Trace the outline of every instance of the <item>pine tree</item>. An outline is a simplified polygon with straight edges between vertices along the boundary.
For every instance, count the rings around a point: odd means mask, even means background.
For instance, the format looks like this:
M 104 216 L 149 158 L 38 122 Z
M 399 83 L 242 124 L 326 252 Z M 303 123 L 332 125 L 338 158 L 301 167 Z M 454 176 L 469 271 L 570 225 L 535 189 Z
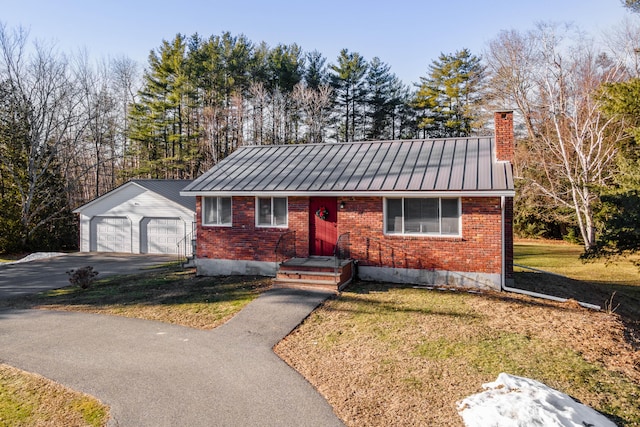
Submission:
M 390 72 L 390 65 L 383 63 L 379 58 L 375 57 L 369 63 L 366 79 L 367 87 L 367 96 L 366 100 L 367 106 L 367 116 L 366 139 L 394 139 L 395 135 L 394 120 L 397 109 L 402 103 L 401 95 L 402 85 L 399 80 L 394 74 Z
M 360 124 L 365 107 L 364 101 L 365 97 L 365 75 L 367 71 L 367 64 L 364 58 L 358 52 L 350 52 L 346 49 L 343 49 L 338 57 L 337 64 L 330 66 L 331 73 L 331 84 L 335 91 L 337 106 L 342 116 L 343 125 L 342 129 L 338 131 L 338 139 L 344 141 L 353 141 L 363 133 L 356 131 L 356 126 Z
M 149 56 L 149 67 L 144 74 L 144 87 L 140 93 L 140 101 L 134 107 L 131 113 L 131 131 L 130 136 L 135 145 L 131 151 L 138 156 L 139 166 L 131 172 L 133 175 L 154 178 L 193 178 L 197 172 L 194 168 L 199 132 L 196 113 L 200 106 L 196 90 L 187 58 L 187 44 L 184 36 L 179 34 L 170 42 L 164 41 L 158 51 L 152 51 Z
M 326 60 L 319 51 L 315 50 L 306 54 L 306 60 L 307 66 L 304 75 L 304 80 L 308 88 L 315 90 L 317 90 L 320 86 L 328 84 L 329 78 L 325 64 Z
M 256 59 L 254 45 L 244 35 L 232 36 L 228 31 L 219 36 L 211 37 L 208 48 L 210 55 L 207 60 L 215 78 L 211 81 L 212 85 L 207 89 L 213 102 L 207 103 L 207 108 L 204 112 L 204 125 L 207 129 L 211 156 L 215 162 L 227 156 L 243 143 L 243 129 L 244 123 L 243 100 L 251 85 L 253 76 L 262 74 L 266 71 Z
M 623 5 L 628 9 L 633 12 L 638 13 L 640 13 L 640 0 L 621 0 Z
M 295 44 L 288 46 L 280 44 L 269 52 L 267 57 L 268 71 L 268 79 L 266 83 L 266 88 L 270 95 L 271 102 L 272 144 L 289 143 L 298 140 L 297 132 L 299 125 L 300 117 L 294 109 L 294 103 L 291 95 L 295 86 L 302 80 L 304 69 L 304 59 L 301 48 Z
M 598 219 L 600 223 L 600 231 L 597 236 L 596 243 L 586 255 L 588 257 L 615 257 L 640 252 L 640 79 L 634 78 L 624 82 L 608 83 L 602 86 L 601 91 L 602 110 L 611 118 L 615 118 L 625 130 L 626 137 L 621 143 L 616 162 L 617 169 L 614 178 L 614 185 L 603 189 L 600 196 L 602 201 L 598 214 Z
M 424 129 L 430 137 L 469 136 L 475 128 L 475 123 L 477 119 L 477 107 L 485 76 L 485 68 L 481 63 L 481 59 L 473 54 L 466 48 L 453 54 L 441 54 L 438 60 L 434 60 L 429 68 L 429 76 L 420 78 L 421 84 L 416 96 L 414 104 L 417 108 L 422 110 L 423 115 L 418 126 Z

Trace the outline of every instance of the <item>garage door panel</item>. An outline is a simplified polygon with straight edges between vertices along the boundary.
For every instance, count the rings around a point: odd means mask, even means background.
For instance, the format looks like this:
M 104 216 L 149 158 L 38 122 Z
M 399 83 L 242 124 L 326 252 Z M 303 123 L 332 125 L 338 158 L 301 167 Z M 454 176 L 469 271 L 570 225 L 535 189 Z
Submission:
M 162 254 L 176 254 L 178 250 L 177 244 L 184 238 L 185 232 L 185 222 L 179 218 L 144 218 L 141 224 L 142 231 L 141 236 L 141 251 L 145 253 Z
M 91 236 L 91 250 L 99 252 L 120 252 L 131 253 L 131 224 L 128 218 L 124 217 L 96 217 L 92 219 Z

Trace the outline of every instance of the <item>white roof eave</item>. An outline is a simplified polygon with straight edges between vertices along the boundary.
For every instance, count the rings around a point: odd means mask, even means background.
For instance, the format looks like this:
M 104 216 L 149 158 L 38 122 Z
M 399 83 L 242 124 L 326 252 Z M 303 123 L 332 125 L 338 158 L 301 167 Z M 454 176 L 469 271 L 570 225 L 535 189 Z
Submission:
M 131 186 L 135 186 L 140 188 L 146 191 L 150 191 L 139 184 L 132 181 L 127 182 L 88 202 L 80 206 L 72 211 L 72 213 L 76 213 L 81 214 L 83 210 L 84 210 L 99 202 L 99 201 L 112 196 L 117 193 L 126 189 Z
M 435 197 L 515 197 L 515 190 L 464 190 L 462 191 L 183 191 L 179 194 L 183 196 L 214 196 L 218 197 L 243 196 L 260 196 L 269 197 L 273 196 L 308 197 L 318 197 L 322 196 L 329 197 L 414 197 L 418 196 Z

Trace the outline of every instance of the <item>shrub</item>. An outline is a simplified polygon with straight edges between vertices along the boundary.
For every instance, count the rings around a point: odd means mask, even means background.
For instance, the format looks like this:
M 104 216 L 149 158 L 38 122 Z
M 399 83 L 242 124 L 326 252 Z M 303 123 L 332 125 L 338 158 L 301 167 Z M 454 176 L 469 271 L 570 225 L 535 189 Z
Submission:
M 92 266 L 86 266 L 84 267 L 70 270 L 66 272 L 69 276 L 69 281 L 72 285 L 77 286 L 83 289 L 87 289 L 94 282 L 95 278 L 99 273 L 96 271 L 94 271 Z

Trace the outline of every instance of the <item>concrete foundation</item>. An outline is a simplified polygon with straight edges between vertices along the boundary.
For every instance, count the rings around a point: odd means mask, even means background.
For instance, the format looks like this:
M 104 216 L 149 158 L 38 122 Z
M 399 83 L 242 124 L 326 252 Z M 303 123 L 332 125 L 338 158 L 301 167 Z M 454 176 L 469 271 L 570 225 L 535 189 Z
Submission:
M 417 284 L 422 285 L 449 286 L 465 288 L 500 290 L 500 274 L 494 274 L 444 271 L 409 269 L 382 267 L 358 266 L 358 278 L 365 281 L 373 281 L 397 283 Z
M 195 260 L 198 276 L 245 275 L 276 276 L 276 264 L 273 262 L 238 260 L 215 259 L 199 258 Z

